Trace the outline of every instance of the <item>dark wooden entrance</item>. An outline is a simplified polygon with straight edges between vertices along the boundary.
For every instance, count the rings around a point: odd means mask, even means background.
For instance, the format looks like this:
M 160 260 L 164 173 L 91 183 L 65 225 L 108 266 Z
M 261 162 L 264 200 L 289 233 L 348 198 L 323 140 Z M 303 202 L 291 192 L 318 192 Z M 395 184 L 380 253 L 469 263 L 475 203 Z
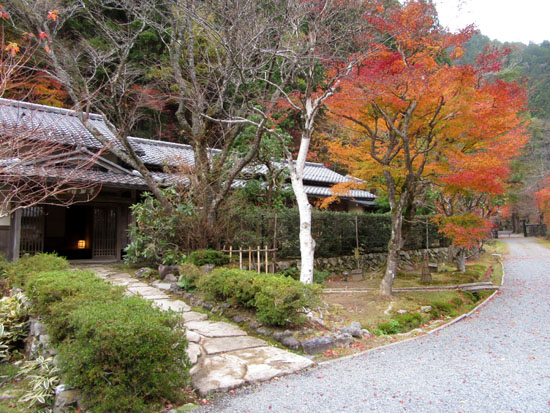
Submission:
M 20 248 L 19 252 L 21 256 L 27 254 L 33 255 L 44 251 L 44 206 L 33 206 L 22 210 L 21 215 L 21 225 Z
M 115 207 L 94 207 L 93 216 L 92 254 L 93 258 L 117 258 L 117 253 L 116 249 L 117 245 L 116 235 L 117 237 L 117 215 Z

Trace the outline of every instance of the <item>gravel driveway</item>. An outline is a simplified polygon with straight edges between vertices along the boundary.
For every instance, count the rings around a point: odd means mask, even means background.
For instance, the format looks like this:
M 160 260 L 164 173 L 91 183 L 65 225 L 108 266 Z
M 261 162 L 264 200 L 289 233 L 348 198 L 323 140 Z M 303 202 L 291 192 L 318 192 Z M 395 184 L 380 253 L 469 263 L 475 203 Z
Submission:
M 513 238 L 505 241 L 510 245 L 510 252 L 505 261 L 506 283 L 493 300 L 470 317 L 437 333 L 389 347 L 380 349 L 349 359 L 332 362 L 299 374 L 240 390 L 216 399 L 213 405 L 200 408 L 197 412 L 362 412 L 550 412 L 550 251 L 536 243 L 533 239 Z

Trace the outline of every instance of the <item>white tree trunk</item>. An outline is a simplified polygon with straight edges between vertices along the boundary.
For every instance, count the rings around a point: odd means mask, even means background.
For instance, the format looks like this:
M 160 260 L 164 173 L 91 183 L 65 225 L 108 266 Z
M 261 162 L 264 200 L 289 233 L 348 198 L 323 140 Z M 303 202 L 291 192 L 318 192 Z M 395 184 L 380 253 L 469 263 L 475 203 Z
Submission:
M 313 282 L 314 254 L 315 242 L 312 236 L 311 229 L 311 207 L 305 191 L 302 178 L 291 172 L 291 178 L 292 186 L 296 199 L 299 212 L 300 224 L 300 230 L 299 234 L 300 242 L 301 266 L 300 281 L 305 284 L 312 284 Z
M 300 281 L 305 284 L 313 284 L 314 255 L 315 242 L 312 236 L 311 227 L 311 207 L 303 183 L 303 174 L 310 142 L 313 131 L 314 110 L 313 109 L 311 99 L 307 99 L 304 116 L 304 128 L 301 139 L 300 146 L 297 158 L 295 162 L 290 161 L 289 165 L 291 181 L 299 212 L 300 226 L 300 244 L 301 264 Z

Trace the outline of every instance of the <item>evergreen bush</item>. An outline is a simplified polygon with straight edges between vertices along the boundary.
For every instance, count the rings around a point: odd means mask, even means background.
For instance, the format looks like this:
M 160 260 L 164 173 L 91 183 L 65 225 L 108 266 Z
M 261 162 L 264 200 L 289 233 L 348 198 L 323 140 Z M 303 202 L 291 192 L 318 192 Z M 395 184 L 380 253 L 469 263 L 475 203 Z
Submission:
M 229 257 L 221 252 L 216 250 L 208 249 L 202 249 L 191 252 L 189 256 L 189 262 L 199 267 L 208 264 L 212 264 L 216 266 L 221 266 L 229 263 Z
M 307 285 L 281 274 L 259 274 L 255 272 L 235 269 L 219 268 L 204 276 L 201 280 L 199 288 L 210 298 L 220 300 L 226 300 L 241 306 L 256 309 L 258 319 L 265 324 L 282 326 L 293 324 L 299 324 L 303 322 L 303 309 L 316 305 L 318 298 L 318 287 Z

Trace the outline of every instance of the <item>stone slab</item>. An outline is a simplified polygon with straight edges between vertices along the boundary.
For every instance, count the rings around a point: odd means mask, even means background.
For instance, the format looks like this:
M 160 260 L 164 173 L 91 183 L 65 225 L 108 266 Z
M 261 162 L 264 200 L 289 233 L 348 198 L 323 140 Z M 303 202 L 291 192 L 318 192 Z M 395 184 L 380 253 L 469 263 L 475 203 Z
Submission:
M 202 337 L 197 333 L 193 331 L 187 330 L 185 333 L 186 337 L 188 341 L 194 343 L 198 343 L 201 341 Z
M 138 294 L 147 299 L 169 299 L 170 297 L 159 290 L 155 288 L 145 285 L 147 286 L 136 285 L 132 284 L 126 288 L 133 293 Z
M 195 343 L 189 343 L 188 347 L 186 351 L 188 356 L 191 363 L 191 365 L 195 365 L 202 354 L 201 346 Z
M 206 319 L 208 318 L 206 314 L 195 312 L 193 311 L 183 312 L 182 316 L 186 324 L 190 322 L 207 320 Z
M 222 322 L 202 321 L 191 321 L 186 323 L 186 327 L 191 330 L 195 331 L 203 336 L 212 338 L 217 337 L 226 337 L 247 336 L 246 332 L 241 329 L 240 328 L 230 324 Z
M 160 299 L 154 300 L 154 304 L 164 311 L 171 310 L 177 312 L 187 312 L 191 310 L 191 307 L 184 302 L 180 300 Z
M 241 350 L 204 357 L 199 368 L 193 370 L 192 383 L 196 390 L 203 396 L 213 391 L 225 391 L 246 384 L 250 384 L 269 380 L 275 377 L 292 373 L 312 366 L 313 362 L 307 358 L 273 347 L 258 347 L 249 349 Z
M 254 337 L 246 336 L 239 336 L 237 337 L 226 337 L 205 339 L 202 344 L 207 354 L 209 355 L 245 349 L 250 348 L 266 346 L 269 344 L 263 340 Z
M 171 287 L 171 283 L 169 283 L 155 282 L 151 284 L 151 286 L 159 289 L 165 291 L 169 291 Z

